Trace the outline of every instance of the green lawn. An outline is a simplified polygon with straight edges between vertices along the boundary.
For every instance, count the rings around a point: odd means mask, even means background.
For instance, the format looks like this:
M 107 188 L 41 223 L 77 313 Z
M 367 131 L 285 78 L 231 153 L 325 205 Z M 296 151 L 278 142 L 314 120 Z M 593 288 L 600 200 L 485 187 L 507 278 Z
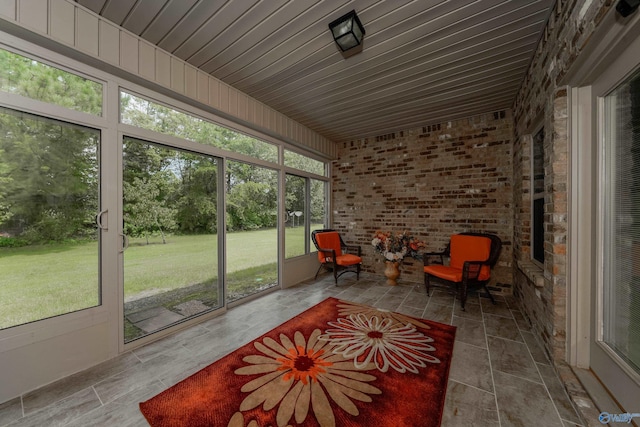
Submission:
M 17 248 L 0 248 L 0 329 L 97 305 L 98 301 L 97 263 L 99 247 L 95 241 L 74 244 L 33 246 Z M 142 296 L 167 292 L 194 285 L 216 283 L 217 261 L 217 235 L 197 235 L 193 236 L 167 236 L 167 244 L 162 244 L 160 237 L 150 239 L 150 245 L 146 245 L 146 239 L 131 239 L 129 248 L 124 252 L 125 274 L 125 300 L 134 300 Z M 227 234 L 227 266 L 229 294 L 241 294 L 268 283 L 274 283 L 277 279 L 277 235 L 275 229 Z M 303 253 L 303 227 L 287 230 L 288 253 Z

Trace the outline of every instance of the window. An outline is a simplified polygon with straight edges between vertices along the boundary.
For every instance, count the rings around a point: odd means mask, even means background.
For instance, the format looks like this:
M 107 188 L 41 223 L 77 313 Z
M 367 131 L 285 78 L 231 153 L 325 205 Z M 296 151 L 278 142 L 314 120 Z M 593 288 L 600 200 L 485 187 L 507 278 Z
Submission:
M 640 149 L 640 70 L 635 73 L 605 97 L 604 184 L 604 224 L 603 228 L 604 238 L 604 340 L 616 354 L 622 358 L 631 369 L 640 375 Z
M 306 228 L 307 182 L 306 178 L 288 174 L 286 174 L 286 195 L 285 208 L 286 212 L 285 225 L 285 243 L 286 247 L 285 256 L 287 258 L 303 255 L 307 252 L 305 244 Z
M 327 199 L 326 190 L 327 183 L 323 180 L 301 176 L 305 173 L 326 176 L 328 171 L 325 163 L 307 156 L 285 149 L 284 154 L 284 166 L 300 170 L 300 174 L 287 173 L 286 178 L 285 235 L 286 259 L 311 252 L 311 234 L 314 230 L 326 228 L 328 222 L 326 218 L 326 203 Z
M 237 161 L 228 161 L 226 172 L 226 240 L 225 244 L 226 262 L 226 302 L 231 303 L 278 285 L 278 171 Z
M 218 159 L 125 137 L 123 141 L 123 228 L 127 243 L 123 256 L 124 266 L 124 341 L 128 342 L 222 306 L 223 302 L 222 282 L 219 278 L 218 247 Z
M 101 131 L 0 107 L 0 212 L 0 262 L 2 269 L 0 276 L 0 329 L 19 325 L 100 305 L 98 229 L 94 218 L 100 209 L 98 156 Z
M 544 144 L 545 139 L 544 134 L 544 128 L 541 128 L 534 136 L 532 142 L 532 203 L 531 210 L 532 214 L 531 225 L 531 252 L 533 260 L 543 265 L 544 263 L 544 208 L 545 202 L 544 163 L 545 159 Z
M 0 49 L 0 90 L 5 92 L 20 95 L 32 99 L 99 116 L 102 116 L 102 84 L 93 81 L 14 53 Z
M 317 175 L 326 176 L 326 171 L 325 164 L 322 162 L 300 154 L 285 149 L 284 154 L 284 164 L 285 166 L 301 170 L 306 172 L 315 174 Z
M 272 162 L 278 162 L 278 148 L 274 145 L 230 129 L 215 124 L 194 116 L 146 99 L 121 91 L 121 122 L 127 124 L 165 134 L 171 135 L 195 142 L 250 156 L 259 159 Z
M 326 212 L 327 192 L 327 182 L 314 179 L 310 179 L 310 232 L 320 229 L 326 228 L 328 224 Z

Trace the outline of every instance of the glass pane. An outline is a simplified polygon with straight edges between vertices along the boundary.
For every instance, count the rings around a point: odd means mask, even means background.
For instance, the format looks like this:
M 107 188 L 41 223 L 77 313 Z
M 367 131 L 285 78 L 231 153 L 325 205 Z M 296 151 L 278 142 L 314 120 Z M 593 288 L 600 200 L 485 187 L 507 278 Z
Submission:
M 532 200 L 531 251 L 533 259 L 544 265 L 544 198 L 545 186 L 544 179 L 545 175 L 544 170 L 544 128 L 541 128 L 534 136 L 532 142 L 532 173 L 533 177 L 532 186 L 532 191 L 533 195 Z
M 0 108 L 0 266 L 0 329 L 6 328 L 99 305 L 100 293 L 98 270 L 98 233 L 94 218 L 99 209 L 99 174 L 98 159 L 100 132 L 96 130 Z
M 533 200 L 533 223 L 532 221 L 533 237 L 532 241 L 533 249 L 533 258 L 544 265 L 544 198 L 538 198 Z
M 121 122 L 127 124 L 169 135 L 180 137 L 188 140 L 242 154 L 266 161 L 278 162 L 278 150 L 276 146 L 238 132 L 171 108 L 122 91 L 121 95 Z
M 125 137 L 123 148 L 123 195 L 124 233 L 128 236 L 129 246 L 124 252 L 124 289 L 125 343 L 132 340 L 222 306 L 221 282 L 218 278 L 217 211 L 218 162 L 215 158 L 176 150 Z
M 607 187 L 604 192 L 606 209 L 605 213 L 604 316 L 604 340 L 631 368 L 640 374 L 640 149 L 640 71 L 636 73 L 605 98 L 605 170 Z
M 326 224 L 328 223 L 326 215 L 327 197 L 326 192 L 327 184 L 326 182 L 313 179 L 310 179 L 310 198 L 311 202 L 310 211 L 310 232 L 320 229 L 326 228 Z
M 102 95 L 103 91 L 102 84 L 87 79 L 5 50 L 0 49 L 0 90 L 6 92 L 53 104 L 74 110 L 92 114 L 98 116 L 102 116 Z
M 533 194 L 539 194 L 545 192 L 544 183 L 544 128 L 543 128 L 534 135 L 532 148 L 533 152 Z
M 322 162 L 292 151 L 286 150 L 284 152 L 284 162 L 285 166 L 302 170 L 306 172 L 312 173 L 318 175 L 326 176 L 326 171 L 325 164 Z
M 305 254 L 305 242 L 306 182 L 305 178 L 287 174 L 286 177 L 286 199 L 285 238 L 285 257 L 289 258 Z
M 244 163 L 231 161 L 227 163 L 226 186 L 226 202 L 227 228 L 226 243 L 226 282 L 227 302 L 232 302 L 277 285 L 278 279 L 277 259 L 278 254 L 277 243 L 277 226 L 278 194 L 277 185 L 278 175 L 276 171 Z

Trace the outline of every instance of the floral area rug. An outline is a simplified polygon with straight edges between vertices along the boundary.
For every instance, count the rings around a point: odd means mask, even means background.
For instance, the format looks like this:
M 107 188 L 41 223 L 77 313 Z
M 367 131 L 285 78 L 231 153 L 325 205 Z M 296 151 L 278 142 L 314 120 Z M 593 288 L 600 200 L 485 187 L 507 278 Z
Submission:
M 333 298 L 329 298 L 316 305 L 140 405 L 141 411 L 152 426 L 224 426 L 229 427 L 328 426 L 438 426 L 441 419 L 455 335 L 455 327 Z

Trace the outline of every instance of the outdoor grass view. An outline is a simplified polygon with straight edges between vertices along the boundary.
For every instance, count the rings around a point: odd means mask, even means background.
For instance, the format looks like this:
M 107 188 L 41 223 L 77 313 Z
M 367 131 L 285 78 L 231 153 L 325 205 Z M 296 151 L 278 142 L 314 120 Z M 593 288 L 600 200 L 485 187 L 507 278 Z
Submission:
M 0 109 L 0 329 L 98 305 L 101 301 L 98 281 L 97 230 L 94 218 L 99 209 L 99 171 L 98 156 L 101 139 L 100 131 L 7 108 Z M 0 91 L 58 106 L 62 110 L 69 109 L 97 116 L 103 115 L 102 84 L 0 48 Z
M 284 211 L 286 256 L 299 256 L 308 252 L 306 230 L 324 226 L 326 191 L 325 181 L 306 177 L 304 173 L 325 176 L 324 163 L 285 149 L 284 163 L 288 168 L 302 171 L 301 176 L 287 174 L 285 206 L 278 206 L 278 177 L 282 166 L 278 164 L 278 146 L 123 91 L 120 98 L 121 123 L 245 155 L 274 167 L 265 167 L 226 158 L 221 177 L 221 158 L 128 137 L 122 139 L 122 211 L 125 341 L 130 341 L 180 321 L 275 286 L 278 282 L 278 211 Z M 102 288 L 118 283 L 99 283 L 100 232 L 95 215 L 107 208 L 118 217 L 119 206 L 101 206 L 101 195 L 120 190 L 115 182 L 105 182 L 100 170 L 117 170 L 118 164 L 100 164 L 100 145 L 112 148 L 114 141 L 103 141 L 100 130 L 27 113 L 0 106 L 0 304 L 0 330 L 100 305 Z M 102 84 L 0 49 L 0 91 L 58 106 L 62 117 L 69 108 L 99 117 L 103 112 Z M 222 259 L 225 263 L 226 282 L 220 276 Z M 223 209 L 226 224 L 218 224 Z M 218 241 L 223 226 L 226 241 Z
M 98 281 L 97 228 L 94 218 L 99 209 L 98 194 L 98 169 L 97 156 L 100 133 L 94 130 L 0 108 L 0 226 L 0 328 L 5 328 L 98 305 L 100 296 Z
M 97 263 L 98 251 L 97 241 L 38 245 L 0 249 L 0 262 L 4 271 L 0 276 L 0 328 L 5 328 L 95 305 L 97 301 L 95 289 L 96 268 L 75 268 L 69 272 L 69 266 L 91 266 Z M 190 298 L 201 298 L 213 303 L 218 301 L 217 289 L 184 293 L 174 300 L 171 293 L 179 294 L 185 283 L 209 285 L 217 282 L 217 271 L 212 272 L 210 260 L 217 260 L 217 252 L 209 249 L 215 245 L 217 235 L 189 236 L 168 235 L 164 245 L 160 236 L 151 237 L 147 246 L 146 238 L 131 239 L 126 255 L 125 269 L 130 279 L 124 302 L 140 300 L 144 296 L 155 296 L 164 300 L 161 305 L 168 308 L 176 307 Z M 263 248 L 271 246 L 273 230 L 252 231 L 231 233 L 228 240 L 228 251 L 238 255 L 229 259 L 227 263 L 227 289 L 230 299 L 249 293 L 255 288 L 255 284 L 273 283 L 277 280 L 275 264 L 269 251 L 246 251 L 247 247 Z M 166 265 L 177 266 L 190 264 L 188 269 L 164 269 Z M 129 336 L 133 337 L 140 333 L 130 326 Z M 301 227 L 295 230 L 302 236 L 305 228 Z
M 220 307 L 224 304 L 222 283 L 219 279 L 218 250 L 218 159 L 125 137 L 123 148 L 123 206 L 125 235 L 138 239 L 132 247 L 131 241 L 124 253 L 125 331 L 127 341 L 150 333 L 195 315 Z M 224 185 L 226 192 L 226 257 L 227 263 L 226 302 L 231 302 L 277 285 L 277 171 L 245 163 L 228 161 Z M 176 243 L 170 244 L 169 234 Z M 168 283 L 159 287 L 156 283 Z
M 125 253 L 125 340 L 130 341 L 176 321 L 220 307 L 223 302 L 217 274 L 217 234 L 183 236 L 177 235 L 166 235 L 164 244 L 160 236 L 153 236 L 147 245 L 146 238 L 132 239 Z M 227 252 L 236 255 L 227 259 L 226 296 L 228 303 L 277 284 L 277 261 L 271 250 L 275 229 L 254 230 L 227 234 Z M 256 248 L 255 252 L 246 250 L 247 247 Z M 165 315 L 157 316 L 161 310 Z

